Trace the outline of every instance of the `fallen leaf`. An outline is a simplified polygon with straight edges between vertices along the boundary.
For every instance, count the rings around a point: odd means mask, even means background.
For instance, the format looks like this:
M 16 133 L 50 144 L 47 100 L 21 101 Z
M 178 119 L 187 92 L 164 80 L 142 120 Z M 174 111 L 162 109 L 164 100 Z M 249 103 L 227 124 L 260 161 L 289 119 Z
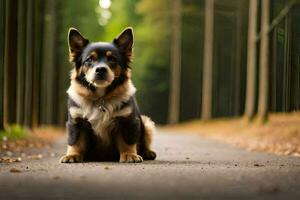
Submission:
M 30 159 L 34 160 L 38 160 L 43 158 L 43 155 L 41 154 L 35 154 L 33 155 L 28 155 L 27 158 Z
M 11 168 L 10 171 L 12 173 L 20 173 L 22 171 L 15 168 Z
M 18 158 L 3 156 L 5 157 L 0 157 L 0 164 L 1 162 L 6 163 L 21 162 L 22 160 L 19 156 Z
M 257 167 L 263 167 L 264 165 L 256 163 L 252 166 Z

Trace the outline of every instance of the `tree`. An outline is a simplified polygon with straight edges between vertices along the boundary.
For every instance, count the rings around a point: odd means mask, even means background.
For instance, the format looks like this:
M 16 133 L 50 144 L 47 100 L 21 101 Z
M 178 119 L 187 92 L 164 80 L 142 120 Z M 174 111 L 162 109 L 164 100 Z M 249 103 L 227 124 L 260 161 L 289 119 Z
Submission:
M 270 2 L 269 0 L 265 0 L 261 2 L 262 4 L 261 9 L 262 13 L 261 18 L 261 33 L 260 54 L 260 61 L 259 65 L 260 69 L 259 85 L 259 89 L 258 110 L 258 118 L 260 122 L 266 122 L 268 118 L 268 105 L 269 98 L 268 100 L 269 94 L 269 34 L 268 30 L 269 28 Z
M 246 90 L 246 94 L 245 111 L 244 115 L 247 120 L 251 120 L 254 116 L 255 114 L 255 110 L 256 88 L 256 76 L 257 72 L 256 67 L 256 38 L 257 16 L 257 0 L 250 0 L 249 4 L 248 33 L 248 38 L 247 65 L 247 75 Z
M 36 127 L 39 125 L 40 121 L 40 112 L 41 114 L 40 105 L 40 91 L 41 93 L 40 86 L 41 79 L 40 75 L 42 62 L 42 53 L 41 48 L 42 50 L 43 36 L 44 36 L 43 31 L 44 20 L 43 19 L 45 12 L 44 2 L 43 2 L 39 0 L 35 0 L 34 2 L 33 9 L 33 25 L 34 23 L 33 32 L 33 38 L 34 36 L 33 45 L 33 71 L 32 73 L 33 79 L 32 106 L 32 116 L 31 123 L 32 127 Z M 57 35 L 56 33 L 56 37 L 57 39 Z
M 0 130 L 4 129 L 3 128 L 3 92 L 4 66 L 4 50 L 5 34 L 2 33 L 5 33 L 5 1 L 0 1 L 0 32 L 3 34 L 0 34 Z
M 25 67 L 26 53 L 26 27 L 27 13 L 26 8 L 27 10 L 27 5 L 26 1 L 18 1 L 18 22 L 17 43 L 17 84 L 16 93 L 17 91 L 16 99 L 17 103 L 16 104 L 16 122 L 20 124 L 23 124 L 24 120 L 24 99 L 25 93 L 24 89 L 25 79 L 25 73 L 26 65 Z
M 206 120 L 211 118 L 212 116 L 212 98 L 213 94 L 212 90 L 213 78 L 213 48 L 214 16 L 214 0 L 206 0 L 205 5 L 205 25 L 204 30 L 205 28 L 204 39 L 204 57 L 203 72 L 203 76 L 202 109 L 202 119 Z
M 57 106 L 56 105 L 55 99 L 57 99 L 56 92 L 56 87 L 57 81 L 56 83 L 55 77 L 57 76 L 56 71 L 56 61 L 55 57 L 56 47 L 55 49 L 56 43 L 56 31 L 57 27 L 56 23 L 57 21 L 56 17 L 57 13 L 56 4 L 57 6 L 57 1 L 53 0 L 47 0 L 45 6 L 45 13 L 46 17 L 45 18 L 43 45 L 43 60 L 41 70 L 41 88 L 42 86 L 41 95 L 41 101 L 43 106 L 41 106 L 41 113 L 42 111 L 41 122 L 44 124 L 49 124 L 54 123 L 55 112 L 58 110 L 53 106 Z
M 171 50 L 170 73 L 171 74 L 170 81 L 169 104 L 169 115 L 168 119 L 169 123 L 176 123 L 178 122 L 180 113 L 179 114 L 180 108 L 180 98 L 181 76 L 181 40 L 182 42 L 181 35 L 181 25 L 182 17 L 181 0 L 176 0 L 172 1 L 172 29 Z
M 13 0 L 11 1 L 6 1 L 5 16 L 6 14 L 5 27 L 5 34 L 4 67 L 4 82 L 3 87 L 4 85 L 3 100 L 4 98 L 3 104 L 4 108 L 3 110 L 4 126 L 8 125 L 15 122 L 16 116 L 16 106 L 15 108 L 16 100 L 16 94 L 15 90 L 16 86 L 16 76 L 15 78 L 16 70 L 16 64 L 17 66 L 16 60 L 13 55 L 15 55 L 15 51 L 17 48 L 17 44 L 16 40 L 17 36 L 17 16 L 14 11 L 17 11 L 17 0 Z

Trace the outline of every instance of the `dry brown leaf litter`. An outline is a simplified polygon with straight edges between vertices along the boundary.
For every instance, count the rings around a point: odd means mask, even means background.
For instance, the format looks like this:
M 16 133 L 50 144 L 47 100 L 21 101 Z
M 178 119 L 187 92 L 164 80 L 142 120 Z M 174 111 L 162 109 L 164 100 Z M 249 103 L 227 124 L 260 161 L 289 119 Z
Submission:
M 51 152 L 47 155 L 31 153 L 25 151 L 32 148 L 50 148 L 53 141 L 57 139 L 62 137 L 64 131 L 61 129 L 52 128 L 46 127 L 48 128 L 41 128 L 33 130 L 29 132 L 28 137 L 20 139 L 9 140 L 3 139 L 5 140 L 0 141 L 0 163 L 9 163 L 20 162 L 23 160 L 37 160 L 41 159 L 45 156 L 56 157 L 55 153 Z
M 256 122 L 249 123 L 242 119 L 222 119 L 205 122 L 198 120 L 177 125 L 167 126 L 161 129 L 163 129 L 180 132 L 188 132 L 200 134 L 210 138 L 220 140 L 251 151 L 259 151 L 272 153 L 280 155 L 285 155 L 300 156 L 300 113 L 298 112 L 287 114 L 271 114 L 268 123 L 263 125 Z

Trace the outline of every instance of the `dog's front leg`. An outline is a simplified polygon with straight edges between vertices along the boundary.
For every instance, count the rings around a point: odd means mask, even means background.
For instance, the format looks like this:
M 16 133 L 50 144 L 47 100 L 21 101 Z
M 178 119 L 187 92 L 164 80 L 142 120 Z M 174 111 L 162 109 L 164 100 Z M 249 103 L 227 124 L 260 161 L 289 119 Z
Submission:
M 82 162 L 83 160 L 83 156 L 85 152 L 86 144 L 84 133 L 84 130 L 81 129 L 84 127 L 82 123 L 85 123 L 83 122 L 73 123 L 69 121 L 68 123 L 67 121 L 68 140 L 68 144 L 67 151 L 66 155 L 61 158 L 60 161 L 62 163 L 69 163 Z
M 65 154 L 60 160 L 61 163 L 76 163 L 83 162 L 83 158 L 85 151 L 85 142 L 83 136 L 80 136 L 75 144 L 71 145 L 68 145 L 66 156 Z
M 119 162 L 128 163 L 138 163 L 143 161 L 142 157 L 141 156 L 137 154 L 137 145 L 135 144 L 130 145 L 125 142 L 121 134 L 120 133 L 117 137 L 117 144 L 120 154 L 120 158 Z

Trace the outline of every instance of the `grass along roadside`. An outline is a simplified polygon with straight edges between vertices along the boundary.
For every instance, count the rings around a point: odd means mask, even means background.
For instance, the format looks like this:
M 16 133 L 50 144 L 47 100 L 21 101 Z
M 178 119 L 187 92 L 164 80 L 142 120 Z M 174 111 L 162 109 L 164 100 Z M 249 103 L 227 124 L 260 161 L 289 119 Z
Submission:
M 32 149 L 45 148 L 50 148 L 53 142 L 54 141 L 63 136 L 63 129 L 56 128 L 50 127 L 43 127 L 31 130 L 30 129 L 26 129 L 17 125 L 13 125 L 6 129 L 6 131 L 0 131 L 0 163 L 5 163 L 20 162 L 27 159 L 41 159 L 44 155 L 31 151 Z
M 175 125 L 164 126 L 163 129 L 178 132 L 188 132 L 202 135 L 206 137 L 222 141 L 252 151 L 259 151 L 272 153 L 280 155 L 285 155 L 300 156 L 300 112 L 293 112 L 295 113 L 283 114 L 271 114 L 268 122 L 264 125 L 254 122 L 250 123 L 241 118 L 231 119 L 221 119 L 206 121 L 196 120 Z
M 16 125 L 12 125 L 7 128 L 7 130 L 4 130 L 0 131 L 0 140 L 5 141 L 5 140 L 14 139 L 18 139 L 25 138 L 27 134 L 27 132 L 22 126 L 15 124 Z

